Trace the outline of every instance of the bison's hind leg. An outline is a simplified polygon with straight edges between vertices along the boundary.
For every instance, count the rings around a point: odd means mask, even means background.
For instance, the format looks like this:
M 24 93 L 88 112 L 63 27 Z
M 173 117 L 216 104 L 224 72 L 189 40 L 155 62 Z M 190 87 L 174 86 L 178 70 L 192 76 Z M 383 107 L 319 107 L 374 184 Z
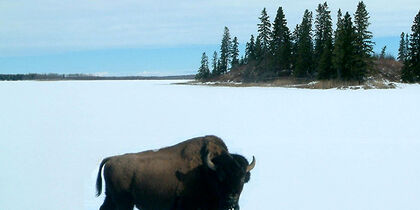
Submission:
M 116 205 L 118 206 L 118 210 L 133 210 L 134 208 L 134 204 L 130 203 L 123 203 Z
M 106 195 L 104 202 L 100 208 L 100 210 L 133 210 L 134 208 L 134 204 L 130 198 L 128 197 L 130 196 L 124 197 L 126 196 L 114 196 Z
M 100 210 L 117 210 L 116 206 L 115 205 L 110 196 L 106 196 L 104 202 L 100 208 Z
M 134 208 L 134 203 L 130 201 L 126 200 L 122 201 L 122 200 L 118 201 L 117 201 L 116 205 L 118 210 L 133 210 Z
M 114 199 L 115 205 L 117 208 L 115 209 L 122 210 L 133 210 L 134 208 L 134 203 L 132 198 L 130 194 L 126 193 L 121 193 L 123 194 L 118 194 L 113 197 Z

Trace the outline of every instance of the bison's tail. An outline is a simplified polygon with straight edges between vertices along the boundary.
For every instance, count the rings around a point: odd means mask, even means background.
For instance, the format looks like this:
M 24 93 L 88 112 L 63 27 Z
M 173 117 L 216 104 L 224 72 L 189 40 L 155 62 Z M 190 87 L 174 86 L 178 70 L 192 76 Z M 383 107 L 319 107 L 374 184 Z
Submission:
M 109 159 L 110 158 L 105 158 L 101 163 L 99 167 L 99 169 L 96 182 L 96 188 L 97 192 L 96 194 L 97 198 L 101 193 L 102 189 L 102 176 L 101 178 L 102 169 L 104 165 Z

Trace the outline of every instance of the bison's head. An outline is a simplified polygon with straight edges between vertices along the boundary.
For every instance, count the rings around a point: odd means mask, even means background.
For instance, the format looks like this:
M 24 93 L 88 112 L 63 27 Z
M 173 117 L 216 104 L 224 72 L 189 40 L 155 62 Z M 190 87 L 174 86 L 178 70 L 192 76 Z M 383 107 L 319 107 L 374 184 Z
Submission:
M 249 181 L 250 177 L 250 171 L 254 168 L 255 164 L 255 160 L 254 156 L 250 165 L 247 160 L 243 156 L 234 154 L 224 153 L 211 159 L 211 154 L 207 152 L 207 156 L 205 158 L 205 165 L 210 169 L 209 172 L 211 177 L 211 181 L 212 187 L 217 194 L 219 198 L 219 209 L 232 209 L 239 210 L 238 201 L 243 188 L 244 184 Z

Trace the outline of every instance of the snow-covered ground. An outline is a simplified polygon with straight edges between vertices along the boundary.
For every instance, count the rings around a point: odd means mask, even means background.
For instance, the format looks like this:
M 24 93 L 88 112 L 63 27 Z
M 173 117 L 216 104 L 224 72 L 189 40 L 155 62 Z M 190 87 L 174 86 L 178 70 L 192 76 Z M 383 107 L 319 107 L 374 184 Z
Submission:
M 307 210 L 399 210 L 420 209 L 420 85 L 406 85 L 402 88 L 387 90 L 318 90 L 275 88 L 241 88 L 169 85 L 171 81 L 77 81 L 35 82 L 0 82 L 0 210 L 74 210 L 78 209 L 91 210 L 98 209 L 104 197 L 95 198 L 95 180 L 99 162 L 107 156 L 168 146 L 193 137 L 214 133 L 224 139 L 231 151 L 241 154 L 250 159 L 255 154 L 257 164 L 251 175 L 251 180 L 244 188 L 240 202 L 241 210 L 270 209 Z

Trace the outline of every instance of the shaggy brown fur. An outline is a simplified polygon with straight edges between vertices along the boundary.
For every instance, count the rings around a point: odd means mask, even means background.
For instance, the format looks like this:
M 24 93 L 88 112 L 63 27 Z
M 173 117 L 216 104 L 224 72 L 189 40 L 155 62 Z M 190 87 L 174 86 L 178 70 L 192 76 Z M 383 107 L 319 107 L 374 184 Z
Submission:
M 238 208 L 237 203 L 244 183 L 245 177 L 250 177 L 247 170 L 248 162 L 243 156 L 229 154 L 227 147 L 221 139 L 215 136 L 206 136 L 188 140 L 173 146 L 154 151 L 150 150 L 144 152 L 127 154 L 105 158 L 100 165 L 96 186 L 98 196 L 100 195 L 102 186 L 101 171 L 103 167 L 106 190 L 106 198 L 100 210 L 132 210 L 135 205 L 140 209 L 161 209 L 211 209 Z M 207 153 L 216 166 L 217 170 L 210 169 L 206 163 Z

